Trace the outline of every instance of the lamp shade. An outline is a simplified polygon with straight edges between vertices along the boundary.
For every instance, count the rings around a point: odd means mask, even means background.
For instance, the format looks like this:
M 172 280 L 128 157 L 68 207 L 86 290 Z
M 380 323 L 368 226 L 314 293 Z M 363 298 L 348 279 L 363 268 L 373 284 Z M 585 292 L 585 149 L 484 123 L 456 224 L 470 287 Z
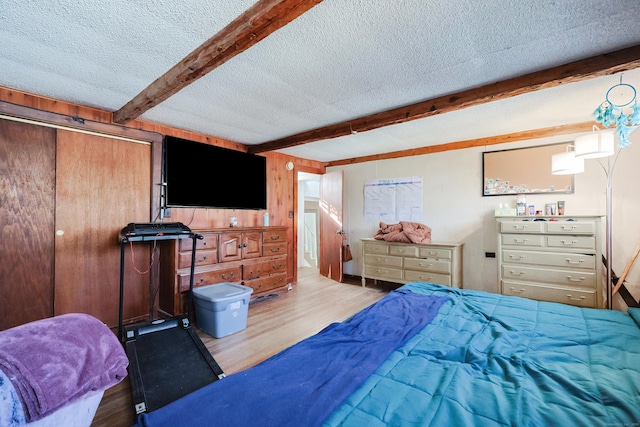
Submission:
M 615 130 L 599 130 L 594 132 L 577 137 L 574 142 L 575 156 L 583 159 L 604 157 L 613 155 L 615 151 Z
M 576 151 L 569 151 L 552 155 L 552 175 L 564 175 L 580 173 L 584 172 L 584 159 L 576 157 Z

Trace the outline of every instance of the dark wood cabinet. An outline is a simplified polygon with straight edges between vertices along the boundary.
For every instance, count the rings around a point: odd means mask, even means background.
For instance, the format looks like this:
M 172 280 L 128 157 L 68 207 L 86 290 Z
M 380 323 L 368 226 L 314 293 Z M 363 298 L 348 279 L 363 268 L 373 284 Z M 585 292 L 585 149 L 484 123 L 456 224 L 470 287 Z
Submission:
M 226 282 L 242 284 L 254 289 L 253 298 L 280 288 L 284 289 L 287 285 L 287 227 L 253 227 L 251 228 L 193 230 L 198 234 L 203 235 L 203 239 L 198 241 L 196 249 L 196 264 L 194 270 L 194 287 Z M 162 247 L 159 300 L 160 310 L 167 314 L 174 315 L 186 313 L 190 278 L 190 263 L 192 246 L 175 242 L 164 242 Z
M 262 236 L 261 232 L 249 231 L 246 232 L 234 231 L 232 232 L 224 232 L 219 234 L 220 242 L 220 262 L 236 261 L 242 259 L 256 258 L 262 256 Z

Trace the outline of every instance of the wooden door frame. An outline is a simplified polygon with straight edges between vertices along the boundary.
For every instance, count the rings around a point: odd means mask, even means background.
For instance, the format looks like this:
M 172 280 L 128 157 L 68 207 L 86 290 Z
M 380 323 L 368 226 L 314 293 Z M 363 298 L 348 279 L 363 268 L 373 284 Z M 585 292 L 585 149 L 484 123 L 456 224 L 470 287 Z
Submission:
M 297 281 L 298 259 L 298 244 L 299 246 L 298 235 L 299 230 L 298 225 L 299 217 L 300 213 L 298 207 L 299 203 L 298 202 L 299 193 L 298 186 L 298 172 L 304 172 L 319 175 L 324 175 L 326 172 L 326 167 L 318 168 L 301 164 L 295 166 L 295 178 L 293 181 L 293 201 L 294 199 L 293 208 L 294 215 L 293 224 L 293 248 L 292 252 L 294 271 L 294 282 Z

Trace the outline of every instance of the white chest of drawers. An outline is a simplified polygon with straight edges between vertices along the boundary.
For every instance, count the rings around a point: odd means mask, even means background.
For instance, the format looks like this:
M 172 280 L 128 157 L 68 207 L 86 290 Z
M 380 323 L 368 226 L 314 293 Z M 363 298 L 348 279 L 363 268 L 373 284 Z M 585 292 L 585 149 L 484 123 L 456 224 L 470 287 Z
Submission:
M 603 296 L 601 222 L 601 216 L 562 216 L 558 217 L 496 217 L 498 232 L 498 269 L 500 292 L 506 295 L 515 295 L 544 301 L 559 302 L 584 307 L 603 307 Z
M 407 283 L 413 281 L 429 282 L 458 288 L 462 287 L 462 243 L 439 243 L 421 244 L 388 242 L 371 238 L 362 239 L 362 255 L 363 263 L 362 286 L 365 287 L 367 278 L 398 283 Z

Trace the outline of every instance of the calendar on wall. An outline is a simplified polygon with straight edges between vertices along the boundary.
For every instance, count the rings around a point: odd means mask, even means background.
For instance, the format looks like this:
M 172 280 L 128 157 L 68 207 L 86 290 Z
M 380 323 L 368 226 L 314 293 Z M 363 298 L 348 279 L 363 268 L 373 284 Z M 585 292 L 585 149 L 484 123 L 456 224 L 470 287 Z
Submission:
M 364 186 L 364 213 L 365 219 L 387 222 L 409 221 L 422 222 L 423 191 L 422 176 L 414 176 L 401 178 L 366 180 Z

